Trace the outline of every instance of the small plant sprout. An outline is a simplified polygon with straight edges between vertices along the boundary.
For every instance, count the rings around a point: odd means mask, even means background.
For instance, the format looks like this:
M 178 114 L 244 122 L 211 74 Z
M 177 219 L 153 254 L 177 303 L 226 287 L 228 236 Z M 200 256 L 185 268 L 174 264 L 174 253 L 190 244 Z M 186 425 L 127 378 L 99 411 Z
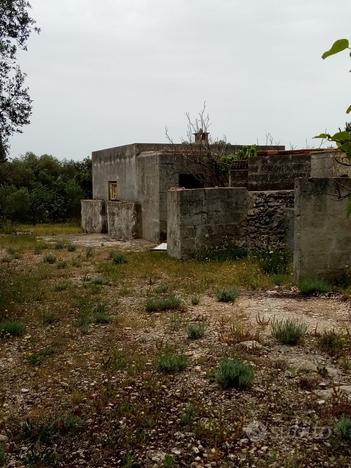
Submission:
M 298 344 L 302 342 L 304 338 L 307 331 L 307 327 L 305 324 L 299 323 L 289 319 L 285 319 L 287 320 L 275 321 L 272 324 L 272 333 L 273 337 L 277 339 L 281 343 L 285 345 L 289 345 L 293 346 Z
M 234 388 L 241 390 L 251 387 L 254 379 L 254 371 L 251 365 L 237 358 L 233 359 L 226 358 L 221 361 L 216 372 L 215 376 L 216 382 L 220 385 L 225 389 Z

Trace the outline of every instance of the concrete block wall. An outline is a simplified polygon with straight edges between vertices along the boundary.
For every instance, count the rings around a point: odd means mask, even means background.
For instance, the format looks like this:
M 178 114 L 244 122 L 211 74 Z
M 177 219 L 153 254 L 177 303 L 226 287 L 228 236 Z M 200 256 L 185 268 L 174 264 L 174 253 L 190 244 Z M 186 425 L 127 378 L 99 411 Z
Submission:
M 106 206 L 104 200 L 81 200 L 81 223 L 83 232 L 88 233 L 102 233 L 107 231 L 107 227 Z
M 312 178 L 310 179 L 297 179 L 295 185 L 295 225 L 294 248 L 294 272 L 295 280 L 298 281 L 303 278 L 316 277 L 321 277 L 329 279 L 336 279 L 345 273 L 351 271 L 351 217 L 347 216 L 347 210 L 350 198 L 348 195 L 351 191 L 351 179 L 339 178 Z
M 309 153 L 296 154 L 294 153 L 285 153 L 281 154 L 275 154 L 259 155 L 254 158 L 250 158 L 248 162 L 248 188 L 250 191 L 281 190 L 293 190 L 295 179 L 299 177 L 309 177 L 311 169 L 311 158 Z
M 249 199 L 247 221 L 247 246 L 249 250 L 270 250 L 291 249 L 291 238 L 293 234 L 291 231 L 291 211 L 294 207 L 294 190 L 287 190 L 285 191 L 269 191 L 249 192 Z
M 207 188 L 203 189 L 176 189 L 168 191 L 168 201 L 167 206 L 168 214 L 167 237 L 168 255 L 180 259 L 190 258 L 208 249 L 230 244 L 242 247 L 246 241 L 246 223 L 248 200 L 248 191 L 244 188 Z

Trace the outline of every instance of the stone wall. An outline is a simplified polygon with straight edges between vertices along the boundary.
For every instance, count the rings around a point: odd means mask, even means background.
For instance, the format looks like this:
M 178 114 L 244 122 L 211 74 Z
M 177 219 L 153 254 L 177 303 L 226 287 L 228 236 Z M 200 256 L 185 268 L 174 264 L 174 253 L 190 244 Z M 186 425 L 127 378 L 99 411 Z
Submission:
M 339 151 L 335 150 L 330 150 L 329 152 L 317 153 L 311 155 L 311 178 L 324 178 L 351 177 L 351 161 L 347 158 L 345 154 Z
M 294 275 L 297 282 L 302 278 L 315 277 L 323 277 L 329 279 L 334 279 L 351 270 L 351 217 L 347 216 L 347 210 L 349 203 L 348 195 L 351 191 L 351 179 L 339 178 L 329 179 L 316 178 L 312 179 L 297 179 L 295 187 L 295 226 L 294 249 Z
M 311 169 L 310 153 L 306 152 L 301 153 L 295 152 L 286 152 L 279 154 L 275 154 L 259 155 L 254 158 L 250 158 L 248 162 L 248 187 L 250 191 L 281 190 L 290 190 L 294 189 L 294 184 L 295 178 L 302 177 L 309 177 Z
M 247 221 L 247 247 L 251 250 L 275 250 L 291 248 L 291 210 L 294 206 L 294 190 L 288 191 L 269 191 L 249 192 L 249 203 Z
M 176 189 L 168 191 L 168 201 L 167 205 L 168 215 L 167 237 L 168 255 L 180 259 L 192 257 L 209 249 L 213 249 L 227 245 L 241 247 L 246 243 L 246 222 L 248 199 L 248 191 L 244 188 L 207 188 L 203 189 Z
M 107 202 L 108 234 L 113 238 L 118 240 L 125 241 L 141 237 L 141 208 L 139 204 L 132 202 L 116 201 Z
M 81 224 L 83 232 L 88 233 L 99 233 L 106 232 L 107 228 L 107 222 L 105 202 L 104 200 L 81 200 Z

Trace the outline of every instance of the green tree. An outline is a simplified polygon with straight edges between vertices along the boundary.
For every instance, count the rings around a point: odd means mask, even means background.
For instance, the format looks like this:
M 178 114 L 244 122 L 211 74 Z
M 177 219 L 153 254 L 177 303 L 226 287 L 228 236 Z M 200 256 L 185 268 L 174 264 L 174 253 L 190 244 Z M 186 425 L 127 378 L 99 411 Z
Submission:
M 345 130 L 340 130 L 333 135 L 328 133 L 322 133 L 314 138 L 325 139 L 336 144 L 337 147 L 347 155 L 347 157 L 351 159 L 351 135 L 350 126 L 347 124 Z M 329 50 L 325 51 L 322 55 L 322 58 L 325 59 L 346 50 L 351 50 L 348 39 L 340 39 L 335 41 Z M 347 108 L 346 113 L 351 113 L 351 105 Z M 349 55 L 351 56 L 351 52 Z
M 31 7 L 30 2 L 23 0 L 0 0 L 0 163 L 5 161 L 9 146 L 9 137 L 16 132 L 21 132 L 22 126 L 30 123 L 30 117 L 32 109 L 32 102 L 29 95 L 29 91 L 25 84 L 25 75 L 21 70 L 17 63 L 17 53 L 18 49 L 27 50 L 27 42 L 33 30 L 39 32 L 39 29 L 35 25 L 35 20 L 28 14 Z

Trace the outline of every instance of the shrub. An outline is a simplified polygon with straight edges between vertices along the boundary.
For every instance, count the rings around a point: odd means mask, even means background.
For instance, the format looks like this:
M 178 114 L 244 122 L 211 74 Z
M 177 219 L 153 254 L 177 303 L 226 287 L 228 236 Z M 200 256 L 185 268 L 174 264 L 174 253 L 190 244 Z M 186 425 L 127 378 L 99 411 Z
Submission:
M 195 295 L 191 297 L 191 304 L 194 306 L 198 305 L 200 302 L 200 297 L 196 295 Z
M 65 245 L 63 241 L 57 241 L 55 244 L 55 248 L 56 250 L 60 250 L 64 249 Z
M 181 301 L 178 297 L 171 295 L 173 296 L 169 296 L 160 298 L 152 298 L 147 301 L 145 305 L 145 310 L 148 312 L 156 312 L 168 310 L 172 310 L 181 309 Z
M 307 330 L 307 326 L 289 319 L 285 320 L 273 322 L 272 327 L 272 335 L 281 343 L 287 345 L 296 345 L 303 341 L 305 335 Z
M 67 263 L 65 261 L 61 261 L 56 264 L 57 269 L 65 269 L 67 267 Z
M 72 244 L 70 244 L 67 246 L 67 250 L 70 252 L 74 252 L 76 250 L 76 246 Z
M 121 253 L 116 251 L 112 251 L 110 255 L 111 258 L 113 263 L 116 264 L 123 264 L 127 262 L 126 257 L 122 254 Z
M 330 284 L 324 280 L 320 279 L 304 279 L 300 281 L 298 286 L 301 294 L 305 296 L 323 294 L 329 292 L 332 288 Z
M 199 339 L 203 337 L 205 332 L 205 327 L 203 323 L 190 323 L 187 328 L 187 334 L 188 338 L 194 340 Z
M 166 284 L 162 284 L 160 285 L 156 287 L 155 286 L 154 292 L 157 294 L 163 294 L 167 293 L 168 289 L 168 286 Z
M 251 365 L 239 359 L 223 359 L 220 363 L 215 375 L 216 382 L 226 389 L 229 388 L 243 389 L 248 388 L 252 385 L 254 378 L 254 371 Z
M 170 351 L 167 351 L 160 354 L 158 358 L 157 365 L 159 371 L 165 373 L 172 373 L 179 372 L 185 369 L 187 365 L 187 360 L 186 356 L 182 354 L 178 354 Z
M 344 347 L 344 341 L 343 337 L 339 334 L 338 334 L 334 330 L 330 331 L 324 331 L 319 338 L 319 345 L 321 349 L 331 355 L 339 355 L 342 351 Z
M 63 282 L 57 283 L 54 287 L 54 291 L 59 292 L 66 290 L 69 286 L 69 282 L 65 281 L 61 281 Z
M 0 322 L 0 335 L 5 334 L 3 335 L 19 336 L 23 335 L 25 331 L 25 325 L 21 322 L 13 320 L 5 320 Z
M 233 302 L 239 297 L 240 293 L 238 289 L 234 288 L 223 288 L 217 292 L 217 298 L 218 302 Z
M 53 312 L 44 312 L 42 318 L 43 324 L 46 325 L 50 325 L 54 323 L 59 322 L 60 319 L 59 319 L 58 315 Z
M 340 418 L 336 424 L 335 428 L 335 432 L 336 432 L 338 436 L 345 440 L 350 440 L 351 438 L 351 421 L 350 417 L 344 416 Z
M 54 264 L 56 261 L 56 257 L 54 255 L 50 254 L 49 254 L 45 256 L 44 256 L 43 260 L 45 263 Z

